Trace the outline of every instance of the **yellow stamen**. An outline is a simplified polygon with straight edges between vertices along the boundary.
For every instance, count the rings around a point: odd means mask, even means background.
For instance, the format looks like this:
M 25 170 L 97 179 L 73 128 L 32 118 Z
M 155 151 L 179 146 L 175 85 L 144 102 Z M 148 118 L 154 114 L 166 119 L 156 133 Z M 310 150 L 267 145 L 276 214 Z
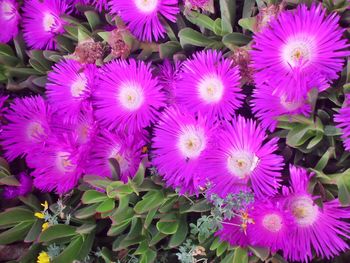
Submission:
M 42 232 L 46 230 L 48 227 L 49 229 L 49 225 L 50 226 L 48 222 L 44 222 L 46 223 L 42 224 Z
M 50 263 L 50 258 L 48 254 L 46 252 L 42 251 L 39 255 L 37 259 L 37 263 Z
M 36 217 L 40 219 L 44 219 L 45 215 L 44 217 L 44 213 L 41 212 L 37 212 L 33 215 Z
M 40 205 L 44 207 L 44 211 L 48 210 L 48 203 L 46 200 L 45 202 Z

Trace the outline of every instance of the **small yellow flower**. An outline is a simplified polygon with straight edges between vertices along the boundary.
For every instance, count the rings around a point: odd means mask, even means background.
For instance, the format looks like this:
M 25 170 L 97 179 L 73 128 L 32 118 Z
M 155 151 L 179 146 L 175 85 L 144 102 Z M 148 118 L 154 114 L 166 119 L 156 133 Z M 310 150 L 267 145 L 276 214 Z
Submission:
M 48 222 L 46 222 L 42 224 L 42 233 L 44 231 L 50 226 Z
M 40 219 L 44 219 L 45 217 L 44 213 L 42 212 L 37 212 L 33 215 L 36 217 Z
M 42 251 L 39 255 L 37 259 L 37 263 L 50 263 L 50 258 L 48 254 L 46 252 Z
M 44 211 L 48 210 L 48 203 L 46 200 L 45 202 L 40 205 L 44 207 Z

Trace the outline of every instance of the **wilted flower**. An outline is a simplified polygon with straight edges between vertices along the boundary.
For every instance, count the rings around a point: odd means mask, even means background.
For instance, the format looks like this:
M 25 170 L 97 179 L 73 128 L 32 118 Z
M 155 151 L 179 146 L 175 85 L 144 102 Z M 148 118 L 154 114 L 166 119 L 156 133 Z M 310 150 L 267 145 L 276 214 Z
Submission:
M 179 13 L 178 0 L 132 0 L 128 1 L 122 0 L 110 0 L 110 8 L 112 13 L 120 15 L 122 19 L 128 26 L 131 31 L 139 40 L 151 42 L 154 38 L 157 42 L 159 38 L 163 37 L 166 32 L 163 24 L 161 23 L 160 16 L 162 16 L 171 21 L 174 22 L 176 21 L 176 15 Z
M 84 64 L 95 64 L 95 63 L 103 58 L 104 50 L 103 46 L 101 42 L 96 42 L 90 39 L 78 43 L 75 49 L 73 56 L 77 60 L 81 63 Z
M 282 2 L 281 4 L 277 5 L 275 5 L 271 4 L 265 7 L 260 8 L 259 11 L 258 15 L 256 17 L 256 22 L 254 25 L 254 31 L 258 31 L 257 32 L 261 31 L 274 19 L 284 10 L 284 5 L 286 5 Z
M 124 41 L 124 34 L 130 35 L 129 31 L 125 28 L 117 28 L 110 32 L 108 43 L 110 45 L 111 49 L 111 54 L 116 58 L 121 58 L 125 59 L 129 56 L 131 51 L 131 47 Z
M 17 34 L 18 32 L 18 25 L 20 18 L 20 16 L 18 12 L 18 5 L 16 1 L 14 0 L 1 0 L 0 3 L 0 24 L 2 27 L 0 33 L 0 43 L 6 43 L 13 39 Z
M 239 68 L 240 73 L 241 77 L 243 83 L 252 84 L 253 84 L 254 80 L 253 79 L 253 69 L 251 65 L 251 57 L 249 53 L 246 49 L 242 48 L 236 48 L 233 53 L 231 57 L 233 61 L 233 66 L 238 66 Z

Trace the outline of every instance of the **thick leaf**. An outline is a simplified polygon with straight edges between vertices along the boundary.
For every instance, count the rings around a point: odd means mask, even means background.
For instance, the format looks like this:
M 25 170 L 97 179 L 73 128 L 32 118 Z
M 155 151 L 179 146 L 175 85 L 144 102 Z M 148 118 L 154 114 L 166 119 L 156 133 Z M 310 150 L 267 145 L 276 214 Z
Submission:
M 252 246 L 249 246 L 249 249 L 259 258 L 263 261 L 267 260 L 267 259 L 269 256 L 270 252 L 268 248 Z
M 179 220 L 175 214 L 167 214 L 161 218 L 157 223 L 156 226 L 158 230 L 160 232 L 168 235 L 176 233 L 177 230 L 179 225 Z
M 93 11 L 88 11 L 84 12 L 84 13 L 87 19 L 90 26 L 91 30 L 95 30 L 101 23 L 101 21 L 97 12 Z
M 205 199 L 200 200 L 200 201 L 193 204 L 189 203 L 185 205 L 180 207 L 180 213 L 198 212 L 206 212 L 210 210 L 212 206 L 210 205 L 206 199 Z
M 236 0 L 220 0 L 220 8 L 222 21 L 221 22 L 222 31 L 226 33 L 232 33 L 233 31 L 232 25 L 233 26 L 234 25 L 236 12 Z
M 109 184 L 113 182 L 110 179 L 99 176 L 93 175 L 86 175 L 83 177 L 83 181 L 87 183 L 93 187 L 95 188 L 104 189 L 102 190 L 106 189 Z
M 27 194 L 29 195 L 23 196 L 18 197 L 21 201 L 35 211 L 40 211 L 42 209 L 42 205 L 41 207 L 40 202 L 36 196 L 32 194 Z
M 23 240 L 32 226 L 32 225 L 34 221 L 30 222 L 22 222 L 18 224 L 12 228 L 1 233 L 0 234 L 0 245 L 3 245 L 12 243 L 18 241 Z
M 41 249 L 41 244 L 33 243 L 30 247 L 28 251 L 19 259 L 19 263 L 31 263 L 36 262 L 36 260 L 42 248 Z
M 124 220 L 121 224 L 111 225 L 110 229 L 108 231 L 107 235 L 110 236 L 114 236 L 118 235 L 124 231 L 129 225 L 131 222 L 131 218 L 127 220 Z
M 176 53 L 182 50 L 180 43 L 176 41 L 168 41 L 168 42 L 160 44 L 159 47 L 159 54 L 161 59 L 170 58 Z
M 216 256 L 218 257 L 222 255 L 226 250 L 228 248 L 228 244 L 227 242 L 223 242 L 217 247 L 216 252 Z
M 109 199 L 108 197 L 108 199 L 104 201 L 96 208 L 96 212 L 102 213 L 110 211 L 114 209 L 115 205 L 115 200 L 113 199 Z
M 206 37 L 197 31 L 194 30 L 190 28 L 185 28 L 181 30 L 180 29 L 179 35 L 178 33 L 180 39 L 180 43 L 183 48 L 185 48 L 192 45 L 194 46 L 205 47 L 216 42 L 217 41 Z
M 64 237 L 70 237 L 76 235 L 77 235 L 76 230 L 76 228 L 72 226 L 63 224 L 56 224 L 58 225 L 53 225 L 51 226 L 43 232 L 41 234 L 39 240 L 41 242 L 47 242 Z
M 321 158 L 316 165 L 314 169 L 319 171 L 323 171 L 323 170 L 326 166 L 331 156 L 332 152 L 334 152 L 334 148 L 330 147 L 322 156 Z
M 23 206 L 18 206 L 20 207 L 16 207 L 10 208 L 1 213 L 0 214 L 0 226 L 12 226 L 18 224 L 16 223 L 25 222 L 31 222 L 35 221 L 34 212 L 28 209 Z
M 135 184 L 136 186 L 140 186 L 144 180 L 145 174 L 145 168 L 143 164 L 141 162 L 138 169 L 138 170 L 135 176 L 132 180 Z
M 85 234 L 89 234 L 95 230 L 96 226 L 96 224 L 91 223 L 87 223 L 85 224 L 84 224 L 76 229 L 76 232 L 82 235 Z
M 140 263 L 153 263 L 155 261 L 157 254 L 157 252 L 151 249 L 149 249 L 141 256 Z
M 182 216 L 177 230 L 175 234 L 171 236 L 169 243 L 169 247 L 172 248 L 180 246 L 185 240 L 187 236 L 188 230 L 188 224 L 186 220 L 186 216 Z
M 101 204 L 97 203 L 94 203 L 96 204 L 93 204 L 78 210 L 74 213 L 74 216 L 79 219 L 86 219 L 96 214 L 96 208 Z
M 85 192 L 84 193 L 81 200 L 84 204 L 88 204 L 99 203 L 104 201 L 108 199 L 110 199 L 104 193 L 94 190 L 89 190 Z
M 143 196 L 143 200 L 139 202 L 135 205 L 134 209 L 136 213 L 141 214 L 147 212 L 152 209 L 161 206 L 164 201 L 164 195 L 162 191 L 151 191 L 149 192 Z
M 248 263 L 248 252 L 246 248 L 237 247 L 234 252 L 234 254 L 233 263 Z
M 287 138 L 287 144 L 292 147 L 296 147 L 301 145 L 309 138 L 310 138 L 307 133 L 311 130 L 310 126 L 305 124 L 295 124 L 292 130 L 288 132 Z
M 338 198 L 342 205 L 350 205 L 350 169 L 347 169 L 346 171 L 341 174 L 339 174 L 336 182 L 338 187 Z
M 39 236 L 42 230 L 42 228 L 43 220 L 36 220 L 29 231 L 24 240 L 24 242 L 26 242 L 30 243 L 36 240 Z
M 52 260 L 52 263 L 59 263 L 68 262 L 72 262 L 79 259 L 79 252 L 83 246 L 84 241 L 82 236 L 79 236 L 74 239 L 71 242 L 59 255 Z
M 189 11 L 186 15 L 187 20 L 188 20 L 192 23 L 200 27 L 202 27 L 210 30 L 214 32 L 214 20 L 207 16 L 198 12 L 193 11 Z
M 123 182 L 119 181 L 115 181 L 108 185 L 106 189 L 107 195 L 110 198 L 114 198 L 118 196 L 126 195 L 130 194 L 134 192 L 132 187 L 128 184 L 124 184 Z
M 234 50 L 238 47 L 236 46 L 243 46 L 247 44 L 251 41 L 251 38 L 241 33 L 235 32 L 233 33 L 231 33 L 224 36 L 222 41 L 226 47 L 227 47 L 232 50 Z

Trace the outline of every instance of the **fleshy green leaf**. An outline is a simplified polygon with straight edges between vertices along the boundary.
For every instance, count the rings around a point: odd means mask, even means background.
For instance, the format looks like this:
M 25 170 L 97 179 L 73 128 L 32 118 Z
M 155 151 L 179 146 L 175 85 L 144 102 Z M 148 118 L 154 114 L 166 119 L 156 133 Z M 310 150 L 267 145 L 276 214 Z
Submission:
M 56 224 L 58 225 L 53 225 L 48 228 L 43 232 L 41 234 L 39 238 L 39 241 L 42 242 L 47 242 L 58 239 L 64 237 L 70 237 L 76 235 L 77 235 L 76 230 L 76 228 L 72 226 L 63 224 Z

